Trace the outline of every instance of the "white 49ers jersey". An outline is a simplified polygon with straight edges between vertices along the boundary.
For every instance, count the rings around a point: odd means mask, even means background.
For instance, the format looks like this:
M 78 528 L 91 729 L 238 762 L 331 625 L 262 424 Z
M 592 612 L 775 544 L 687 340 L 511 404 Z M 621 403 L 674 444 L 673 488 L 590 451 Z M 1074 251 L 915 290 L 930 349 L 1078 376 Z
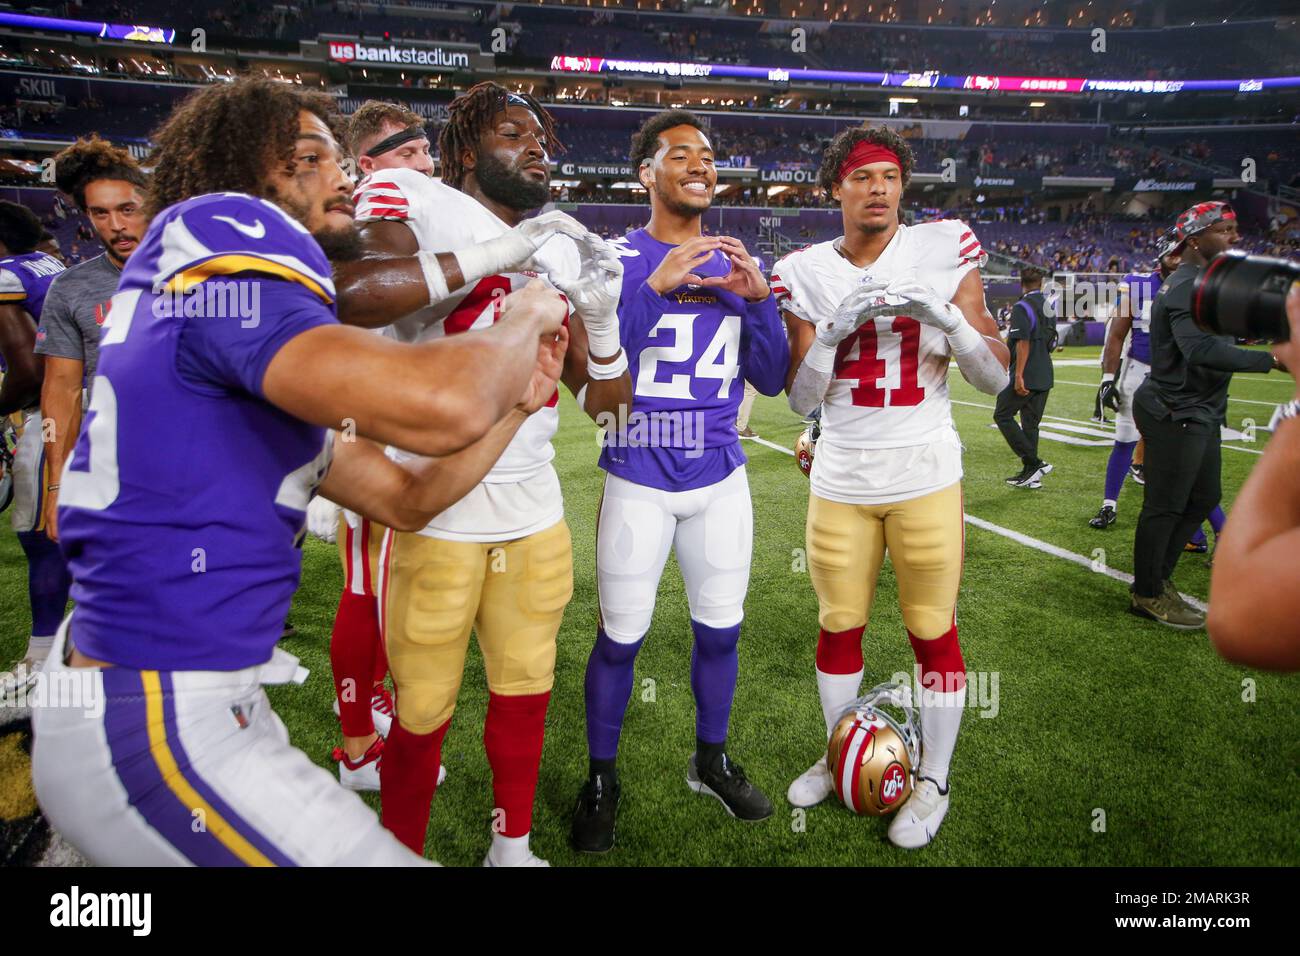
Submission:
M 529 417 L 475 491 L 433 520 L 426 532 L 433 536 L 482 541 L 529 534 L 554 524 L 563 514 L 558 482 L 551 464 L 554 454 L 551 442 L 558 425 L 558 392 L 547 405 Z M 391 220 L 405 222 L 412 230 L 422 251 L 453 252 L 502 235 L 510 228 L 478 201 L 417 171 L 399 168 L 373 172 L 358 185 L 354 197 L 357 221 Z M 396 320 L 385 332 L 399 341 L 413 343 L 489 327 L 500 317 L 500 300 L 539 275 L 534 273 L 509 273 L 484 277 L 471 287 L 463 287 L 439 303 Z M 536 258 L 545 261 L 553 273 L 576 277 L 580 269 L 580 255 L 568 237 L 558 236 L 548 241 Z M 389 455 L 400 461 L 414 456 L 397 449 L 389 449 Z
M 951 352 L 946 335 L 907 316 L 871 319 L 840 344 L 823 407 L 820 438 L 812 476 L 814 492 L 835 500 L 873 503 L 904 498 L 945 486 L 960 478 L 960 450 L 952 420 L 947 378 Z M 819 243 L 784 256 L 773 269 L 772 285 L 779 307 L 811 323 L 829 317 L 864 276 L 890 281 L 911 274 L 947 301 L 952 299 L 963 276 L 988 260 L 971 229 L 960 220 L 944 220 L 899 228 L 878 259 L 865 270 L 857 267 L 837 252 L 838 241 Z M 926 458 L 920 445 L 935 447 L 935 454 Z M 892 455 L 884 450 L 905 450 Z

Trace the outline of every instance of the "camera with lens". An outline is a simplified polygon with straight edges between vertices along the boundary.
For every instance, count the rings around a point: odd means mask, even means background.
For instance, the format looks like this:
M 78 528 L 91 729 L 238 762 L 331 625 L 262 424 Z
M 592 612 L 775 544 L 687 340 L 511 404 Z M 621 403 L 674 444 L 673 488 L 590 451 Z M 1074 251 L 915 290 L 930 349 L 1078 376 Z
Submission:
M 1250 255 L 1237 251 L 1229 251 L 1215 256 L 1197 282 L 1193 298 L 1193 318 L 1199 326 L 1209 332 L 1255 341 L 1284 342 L 1289 340 L 1290 330 L 1285 308 L 1285 300 L 1292 284 L 1300 280 L 1300 263 L 1277 258 Z

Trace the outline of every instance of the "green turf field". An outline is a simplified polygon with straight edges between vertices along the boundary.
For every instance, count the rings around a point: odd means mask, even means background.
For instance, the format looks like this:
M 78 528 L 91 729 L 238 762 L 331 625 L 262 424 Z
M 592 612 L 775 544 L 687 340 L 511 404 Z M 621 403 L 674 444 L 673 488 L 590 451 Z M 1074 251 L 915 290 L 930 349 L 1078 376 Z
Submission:
M 567 846 L 568 816 L 587 767 L 581 681 L 595 626 L 594 513 L 600 487 L 595 430 L 564 392 L 556 455 L 574 539 L 575 592 L 563 625 L 535 815 L 533 850 L 557 865 L 862 865 L 867 864 L 1280 865 L 1300 863 L 1300 801 L 1296 800 L 1300 680 L 1228 666 L 1216 657 L 1204 632 L 1175 632 L 1128 616 L 1126 584 L 987 530 L 968 526 L 959 622 L 967 668 L 997 678 L 997 705 L 968 710 L 952 768 L 952 807 L 937 842 L 919 853 L 897 850 L 884 840 L 885 821 L 859 818 L 832 801 L 801 815 L 785 803 L 786 786 L 816 758 L 825 738 L 813 674 L 817 603 L 800 561 L 808 484 L 789 455 L 746 441 L 756 524 L 754 557 L 730 750 L 778 807 L 774 817 L 758 825 L 733 821 L 716 801 L 690 793 L 683 780 L 694 737 L 687 606 L 675 563 L 664 576 L 654 625 L 640 656 L 620 757 L 624 792 L 616 850 L 601 858 L 580 857 Z M 1043 441 L 1039 452 L 1057 468 L 1038 491 L 1011 489 L 1002 480 L 1020 467 L 991 423 L 993 398 L 976 393 L 953 371 L 953 397 L 955 416 L 965 447 L 967 514 L 1125 572 L 1132 571 L 1132 534 L 1142 489 L 1126 484 L 1117 525 L 1102 533 L 1086 526 L 1099 506 L 1107 449 Z M 269 692 L 294 741 L 325 767 L 337 738 L 326 644 L 342 578 L 335 548 L 310 539 L 292 617 L 298 635 L 284 644 L 313 671 L 306 685 Z M 449 865 L 478 865 L 487 849 L 492 801 L 482 733 L 486 694 L 480 659 L 472 648 L 459 706 L 443 752 L 450 776 L 435 798 L 427 854 Z M 868 685 L 913 666 L 887 562 L 865 646 Z M 0 659 L 21 654 L 28 626 L 23 559 L 14 537 L 0 534 Z M 1272 408 L 1295 393 L 1290 377 L 1237 375 L 1229 411 L 1232 426 L 1251 417 L 1266 425 Z M 1088 425 L 1099 369 L 1061 365 L 1046 414 Z M 782 398 L 759 398 L 750 423 L 762 438 L 789 448 L 802 428 Z M 1223 451 L 1224 507 L 1228 508 L 1257 457 L 1248 451 Z M 1182 592 L 1205 599 L 1210 577 L 1201 557 L 1188 555 L 1174 577 Z M 1259 451 L 1268 437 L 1262 433 L 1233 445 Z M 1097 349 L 1069 349 L 1057 358 L 1096 358 Z

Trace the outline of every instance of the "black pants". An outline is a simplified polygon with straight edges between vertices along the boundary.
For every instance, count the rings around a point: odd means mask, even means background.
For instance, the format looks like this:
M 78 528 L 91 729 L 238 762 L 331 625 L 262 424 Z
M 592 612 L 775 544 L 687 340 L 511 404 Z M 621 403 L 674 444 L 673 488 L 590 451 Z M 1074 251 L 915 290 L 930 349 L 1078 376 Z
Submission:
M 1219 503 L 1221 496 L 1220 472 L 1221 456 L 1219 426 L 1192 421 L 1176 421 L 1168 417 L 1159 420 L 1138 401 L 1133 406 L 1135 421 L 1145 442 L 1144 474 L 1145 478 L 1144 500 L 1135 535 L 1135 593 L 1145 597 L 1155 597 L 1161 592 L 1164 580 L 1170 579 L 1187 542 Z
M 1017 395 L 1014 385 L 1010 385 L 997 396 L 994 420 L 1013 452 L 1027 464 L 1037 461 L 1039 426 L 1050 390 L 1031 391 L 1025 396 Z M 1020 417 L 1020 422 L 1015 421 L 1018 413 Z

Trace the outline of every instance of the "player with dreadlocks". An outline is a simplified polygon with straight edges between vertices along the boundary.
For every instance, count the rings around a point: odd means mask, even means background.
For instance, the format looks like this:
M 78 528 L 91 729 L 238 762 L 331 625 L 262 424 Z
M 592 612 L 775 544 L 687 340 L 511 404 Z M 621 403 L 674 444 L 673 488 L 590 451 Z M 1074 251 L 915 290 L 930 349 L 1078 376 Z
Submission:
M 414 865 L 422 862 L 383 828 L 371 810 L 294 747 L 260 685 L 302 678 L 295 659 L 275 649 L 301 570 L 304 511 L 316 491 L 389 527 L 417 529 L 477 484 L 530 415 L 553 396 L 567 342 L 565 301 L 540 282 L 503 299 L 497 325 L 447 341 L 403 345 L 338 323 L 328 249 L 344 251 L 356 243 L 351 178 L 343 171 L 339 118 L 330 98 L 262 78 L 204 87 L 183 102 L 160 129 L 146 208 L 154 220 L 122 271 L 85 421 L 61 480 L 60 541 L 72 572 L 75 609 L 59 629 L 44 669 L 79 673 L 96 707 L 34 706 L 33 784 L 46 818 L 77 848 L 99 865 Z M 426 455 L 395 462 L 383 453 L 386 444 Z M 348 421 L 354 434 L 329 436 Z
M 417 533 L 390 532 L 384 539 L 380 572 L 383 631 L 400 705 L 385 747 L 381 791 L 384 824 L 412 849 L 423 850 L 444 739 L 455 705 L 471 630 L 482 650 L 490 693 L 484 735 L 494 789 L 493 835 L 487 865 L 545 865 L 529 848 L 532 812 L 561 619 L 572 592 L 571 543 L 550 441 L 558 425 L 558 394 L 522 427 L 477 489 Z M 419 298 L 415 280 L 400 274 L 402 257 L 437 255 L 478 243 L 484 250 L 537 219 L 526 218 L 550 200 L 550 153 L 560 148 L 552 116 L 534 99 L 489 82 L 476 85 L 455 100 L 440 137 L 441 184 L 412 169 L 378 169 L 359 185 L 356 197 L 366 258 L 340 272 L 343 320 L 371 324 L 391 321 L 392 303 Z M 631 405 L 631 385 L 619 339 L 617 310 L 622 269 L 615 252 L 584 229 L 575 242 L 562 235 L 532 253 L 484 271 L 432 308 L 412 303 L 388 330 L 398 341 L 419 342 L 450 337 L 497 322 L 499 298 L 540 272 L 573 306 L 563 381 L 592 418 Z M 387 301 L 381 310 L 373 305 L 376 294 Z

